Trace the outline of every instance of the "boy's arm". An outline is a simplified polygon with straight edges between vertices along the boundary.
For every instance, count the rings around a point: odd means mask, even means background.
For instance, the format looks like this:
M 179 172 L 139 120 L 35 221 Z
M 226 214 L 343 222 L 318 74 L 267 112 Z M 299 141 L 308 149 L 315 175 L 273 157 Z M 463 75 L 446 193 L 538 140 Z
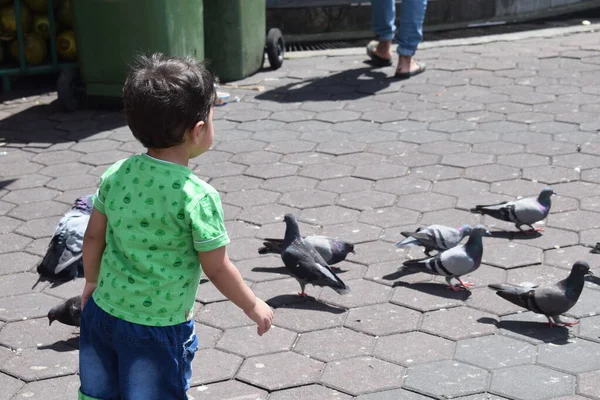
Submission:
M 226 245 L 210 251 L 197 253 L 204 272 L 219 291 L 247 314 L 249 318 L 256 322 L 258 326 L 258 333 L 260 336 L 270 329 L 273 316 L 272 311 L 268 305 L 256 297 L 252 291 L 243 280 L 241 275 L 237 269 L 229 259 L 226 250 Z
M 89 298 L 92 294 L 96 287 L 100 269 L 102 255 L 106 245 L 105 238 L 107 226 L 107 217 L 95 208 L 92 212 L 84 237 L 83 244 L 83 255 L 84 275 L 86 282 L 82 296 L 82 309 Z

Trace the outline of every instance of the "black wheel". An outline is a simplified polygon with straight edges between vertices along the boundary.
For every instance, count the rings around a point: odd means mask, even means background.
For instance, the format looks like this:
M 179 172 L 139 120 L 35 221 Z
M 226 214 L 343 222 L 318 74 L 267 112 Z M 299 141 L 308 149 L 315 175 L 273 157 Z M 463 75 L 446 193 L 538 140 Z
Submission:
M 65 110 L 71 112 L 77 110 L 81 105 L 83 99 L 79 89 L 80 78 L 78 69 L 74 68 L 66 68 L 60 72 L 57 82 L 57 91 L 58 99 L 62 104 Z
M 285 44 L 282 33 L 279 29 L 275 28 L 271 28 L 268 32 L 267 36 L 266 51 L 269 62 L 272 69 L 277 69 L 281 67 L 283 63 L 285 50 Z

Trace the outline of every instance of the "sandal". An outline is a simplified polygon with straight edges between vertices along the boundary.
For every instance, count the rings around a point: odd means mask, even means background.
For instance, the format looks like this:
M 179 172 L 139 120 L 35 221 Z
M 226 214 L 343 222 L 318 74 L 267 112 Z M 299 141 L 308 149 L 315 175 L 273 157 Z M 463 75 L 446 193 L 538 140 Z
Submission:
M 370 62 L 373 66 L 380 67 L 391 66 L 392 64 L 392 60 L 383 58 L 375 54 L 374 51 L 377 45 L 377 42 L 372 42 L 367 45 L 366 52 L 367 50 L 367 55 L 371 58 Z
M 397 72 L 395 73 L 394 77 L 400 80 L 403 80 L 419 74 L 425 71 L 426 69 L 426 64 L 424 63 L 420 63 L 415 61 L 415 62 L 418 66 L 419 67 L 415 70 L 407 72 L 401 72 L 403 73 Z

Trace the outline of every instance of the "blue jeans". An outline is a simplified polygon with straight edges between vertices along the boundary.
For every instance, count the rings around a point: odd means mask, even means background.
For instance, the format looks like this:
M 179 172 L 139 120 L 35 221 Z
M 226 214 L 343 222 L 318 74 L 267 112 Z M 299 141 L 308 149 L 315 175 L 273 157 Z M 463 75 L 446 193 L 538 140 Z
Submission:
M 413 56 L 423 38 L 422 29 L 427 4 L 427 0 L 401 0 L 399 20 L 400 25 L 396 35 L 396 39 L 398 43 L 397 53 L 402 56 Z M 372 27 L 374 32 L 377 36 L 378 40 L 383 41 L 392 40 L 396 31 L 395 20 L 395 0 L 372 0 Z
M 194 320 L 168 327 L 154 327 L 131 323 L 117 318 L 105 312 L 91 298 L 86 304 L 81 317 L 79 361 L 81 386 L 79 392 L 79 400 L 177 400 L 188 399 L 186 392 L 189 388 L 192 371 L 191 364 L 198 346 L 198 340 L 194 330 Z

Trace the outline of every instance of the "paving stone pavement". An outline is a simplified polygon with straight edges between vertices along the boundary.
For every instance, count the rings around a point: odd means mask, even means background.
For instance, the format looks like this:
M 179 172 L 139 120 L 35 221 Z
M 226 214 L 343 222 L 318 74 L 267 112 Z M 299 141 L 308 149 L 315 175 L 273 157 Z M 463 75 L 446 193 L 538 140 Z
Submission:
M 248 284 L 275 308 L 274 329 L 260 339 L 248 319 L 205 280 L 199 286 L 196 321 L 200 340 L 190 392 L 191 399 L 333 400 L 458 399 L 600 399 L 600 285 L 588 281 L 579 302 L 567 315 L 582 322 L 571 329 L 546 327 L 544 317 L 520 310 L 484 287 L 491 282 L 551 282 L 566 276 L 573 261 L 584 258 L 596 269 L 600 258 L 589 250 L 600 238 L 600 44 L 600 32 L 555 37 L 426 49 L 417 55 L 429 65 L 426 73 L 403 82 L 386 79 L 393 69 L 370 69 L 362 56 L 322 57 L 287 60 L 280 70 L 263 72 L 237 83 L 265 85 L 265 91 L 231 90 L 241 100 L 218 108 L 215 115 L 216 140 L 211 151 L 192 162 L 193 169 L 221 192 L 232 242 L 229 252 Z M 82 290 L 82 279 L 56 287 L 36 283 L 35 267 L 42 257 L 58 219 L 76 197 L 93 191 L 99 176 L 110 163 L 143 149 L 132 137 L 119 111 L 83 110 L 69 114 L 59 112 L 54 93 L 3 102 L 0 108 L 0 388 L 0 400 L 18 399 L 45 400 L 74 398 L 78 385 L 78 330 L 56 323 L 49 328 L 45 315 L 50 307 Z M 454 225 L 484 223 L 502 237 L 484 238 L 483 266 L 469 277 L 476 285 L 473 291 L 456 293 L 446 290 L 441 279 L 421 274 L 390 279 L 404 259 L 421 255 L 420 250 L 402 251 L 393 246 L 402 231 L 432 223 Z M 303 234 L 322 233 L 357 242 L 356 253 L 340 264 L 341 276 L 354 291 L 343 297 L 328 289 L 308 287 L 308 301 L 295 296 L 299 285 L 286 273 L 278 256 L 258 256 L 261 238 L 284 235 L 282 217 L 287 211 L 297 214 Z M 514 226 L 467 212 L 474 204 L 506 200 L 536 193 L 550 183 L 558 193 L 541 237 L 514 236 Z

